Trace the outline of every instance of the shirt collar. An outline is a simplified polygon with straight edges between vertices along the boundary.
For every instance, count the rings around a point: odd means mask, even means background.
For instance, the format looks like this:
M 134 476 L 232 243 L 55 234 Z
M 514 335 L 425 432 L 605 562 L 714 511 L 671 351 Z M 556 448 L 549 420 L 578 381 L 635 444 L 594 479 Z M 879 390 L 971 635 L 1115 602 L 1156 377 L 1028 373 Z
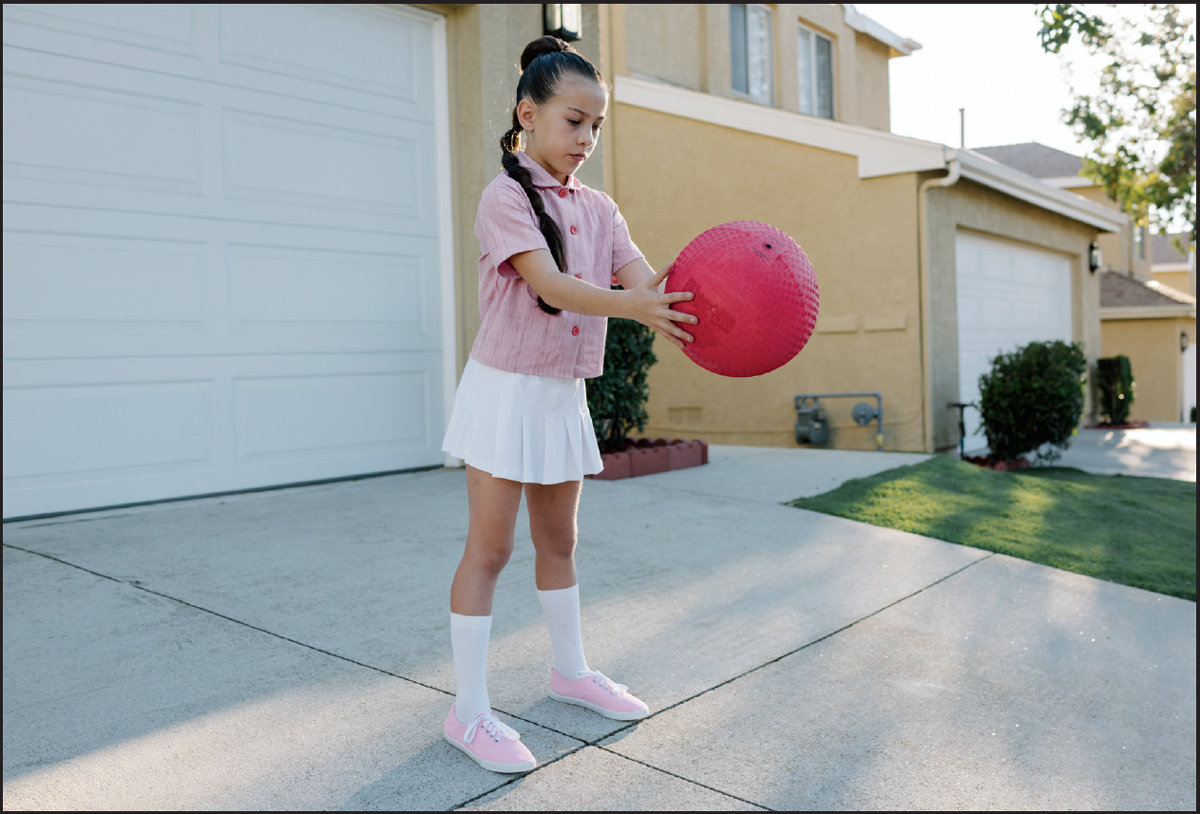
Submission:
M 565 185 L 560 183 L 538 163 L 529 157 L 522 151 L 517 150 L 516 155 L 519 163 L 530 172 L 532 182 L 535 187 L 555 189 L 565 187 L 571 190 L 578 190 L 583 186 L 574 175 L 569 176 Z

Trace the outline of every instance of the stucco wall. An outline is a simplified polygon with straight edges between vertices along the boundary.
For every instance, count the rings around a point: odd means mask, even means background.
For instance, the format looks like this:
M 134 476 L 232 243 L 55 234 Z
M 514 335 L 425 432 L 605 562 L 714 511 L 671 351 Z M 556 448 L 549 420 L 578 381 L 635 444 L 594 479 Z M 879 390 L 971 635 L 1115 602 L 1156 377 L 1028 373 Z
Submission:
M 628 67 L 634 76 L 662 81 L 703 92 L 705 83 L 704 66 L 706 48 L 705 7 L 699 4 L 627 4 L 625 8 L 626 56 Z
M 1153 272 L 1153 279 L 1162 284 L 1170 287 L 1178 291 L 1188 294 L 1195 295 L 1193 280 L 1194 276 L 1192 272 L 1185 270 L 1181 271 L 1161 272 Z
M 1136 394 L 1130 417 L 1134 420 L 1165 421 L 1180 421 L 1183 375 L 1183 355 L 1180 349 L 1180 333 L 1187 333 L 1192 343 L 1196 341 L 1196 319 L 1176 318 L 1153 319 L 1107 319 L 1102 322 L 1103 357 L 1123 355 L 1129 357 L 1136 386 Z
M 916 450 L 922 447 L 915 179 L 911 174 L 859 180 L 856 158 L 618 104 L 614 194 L 635 239 L 654 268 L 670 263 L 691 239 L 710 226 L 738 219 L 769 222 L 795 237 L 812 260 L 820 285 L 821 315 L 814 338 L 795 360 L 769 375 L 746 379 L 726 378 L 704 371 L 664 340 L 655 341 L 659 363 L 651 369 L 648 436 L 703 437 L 711 442 L 793 447 L 794 397 L 799 392 L 861 390 L 883 392 L 885 449 Z M 850 449 L 874 449 L 874 428 L 860 428 L 848 417 L 855 400 L 830 401 L 833 446 Z
M 856 124 L 890 132 L 890 96 L 888 66 L 890 48 L 884 44 L 867 35 L 856 33 L 855 39 L 856 47 L 858 112 Z
M 928 191 L 930 379 L 934 449 L 952 449 L 958 442 L 957 411 L 946 405 L 959 399 L 958 335 L 956 269 L 956 233 L 967 229 L 991 238 L 1019 243 L 1033 248 L 1061 253 L 1071 258 L 1072 280 L 1073 341 L 1081 342 L 1092 369 L 1101 352 L 1098 277 L 1088 272 L 1088 251 L 1097 231 L 1093 228 L 963 179 L 951 187 Z M 1089 385 L 1084 419 L 1094 420 L 1092 390 Z

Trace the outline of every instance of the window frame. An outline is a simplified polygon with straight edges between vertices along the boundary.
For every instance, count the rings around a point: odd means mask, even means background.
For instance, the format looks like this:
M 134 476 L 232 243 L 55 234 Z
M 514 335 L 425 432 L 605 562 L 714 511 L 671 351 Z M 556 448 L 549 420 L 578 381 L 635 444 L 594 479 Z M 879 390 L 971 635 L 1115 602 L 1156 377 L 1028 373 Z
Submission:
M 833 121 L 837 117 L 835 63 L 835 44 L 833 38 L 800 21 L 798 25 L 797 46 L 797 108 L 801 114 L 827 119 Z M 820 111 L 820 69 L 818 62 L 817 37 L 826 42 L 829 50 L 829 115 L 825 116 Z M 803 82 L 805 75 L 810 78 L 809 89 L 812 108 L 807 111 L 803 108 L 805 100 Z M 799 41 L 807 35 L 808 41 L 809 66 L 801 67 L 800 62 L 805 50 Z
M 775 85 L 774 9 L 769 5 L 763 4 L 730 4 L 730 26 L 731 92 L 736 97 L 767 106 L 775 106 Z M 766 53 L 763 60 L 766 70 L 766 98 L 756 98 L 750 86 L 750 78 L 753 53 L 751 38 L 751 7 L 760 10 L 766 21 L 766 35 L 765 39 Z M 733 19 L 735 6 L 741 6 L 744 15 L 743 30 L 744 37 L 740 50 L 744 58 L 744 63 L 741 67 L 746 83 L 747 90 L 743 91 L 736 86 L 736 70 L 735 57 L 739 50 L 734 47 L 734 28 Z

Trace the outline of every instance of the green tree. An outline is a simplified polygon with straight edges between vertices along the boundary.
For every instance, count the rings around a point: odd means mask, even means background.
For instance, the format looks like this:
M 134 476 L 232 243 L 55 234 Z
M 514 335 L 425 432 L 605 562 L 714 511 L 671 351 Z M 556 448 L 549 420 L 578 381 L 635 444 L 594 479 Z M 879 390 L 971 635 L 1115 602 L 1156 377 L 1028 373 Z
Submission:
M 1092 55 L 1106 60 L 1098 77 L 1099 89 L 1085 94 L 1072 82 L 1075 105 L 1064 113 L 1064 121 L 1094 146 L 1084 160 L 1083 173 L 1103 186 L 1109 198 L 1118 203 L 1139 225 L 1154 224 L 1161 233 L 1177 229 L 1180 220 L 1186 221 L 1188 230 L 1182 250 L 1195 245 L 1196 123 L 1196 84 L 1194 14 L 1185 16 L 1192 8 L 1178 5 L 1109 6 L 1095 14 L 1080 4 L 1038 5 L 1036 9 L 1041 21 L 1040 40 L 1045 51 L 1057 54 L 1074 39 Z M 1132 9 L 1144 10 L 1140 17 L 1131 17 Z

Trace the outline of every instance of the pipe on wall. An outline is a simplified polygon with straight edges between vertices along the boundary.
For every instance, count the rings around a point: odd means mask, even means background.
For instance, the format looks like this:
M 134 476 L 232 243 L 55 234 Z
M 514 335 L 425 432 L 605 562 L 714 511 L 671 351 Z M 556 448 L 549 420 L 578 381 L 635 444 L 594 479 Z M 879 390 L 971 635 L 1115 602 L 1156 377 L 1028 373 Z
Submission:
M 923 401 L 924 451 L 928 453 L 934 452 L 933 431 L 933 414 L 931 368 L 929 284 L 929 242 L 927 216 L 927 191 L 934 187 L 946 188 L 955 184 L 961 178 L 961 170 L 956 151 L 948 150 L 947 155 L 948 163 L 946 176 L 928 179 L 921 183 L 918 192 L 919 289 L 920 318 L 921 369 Z

